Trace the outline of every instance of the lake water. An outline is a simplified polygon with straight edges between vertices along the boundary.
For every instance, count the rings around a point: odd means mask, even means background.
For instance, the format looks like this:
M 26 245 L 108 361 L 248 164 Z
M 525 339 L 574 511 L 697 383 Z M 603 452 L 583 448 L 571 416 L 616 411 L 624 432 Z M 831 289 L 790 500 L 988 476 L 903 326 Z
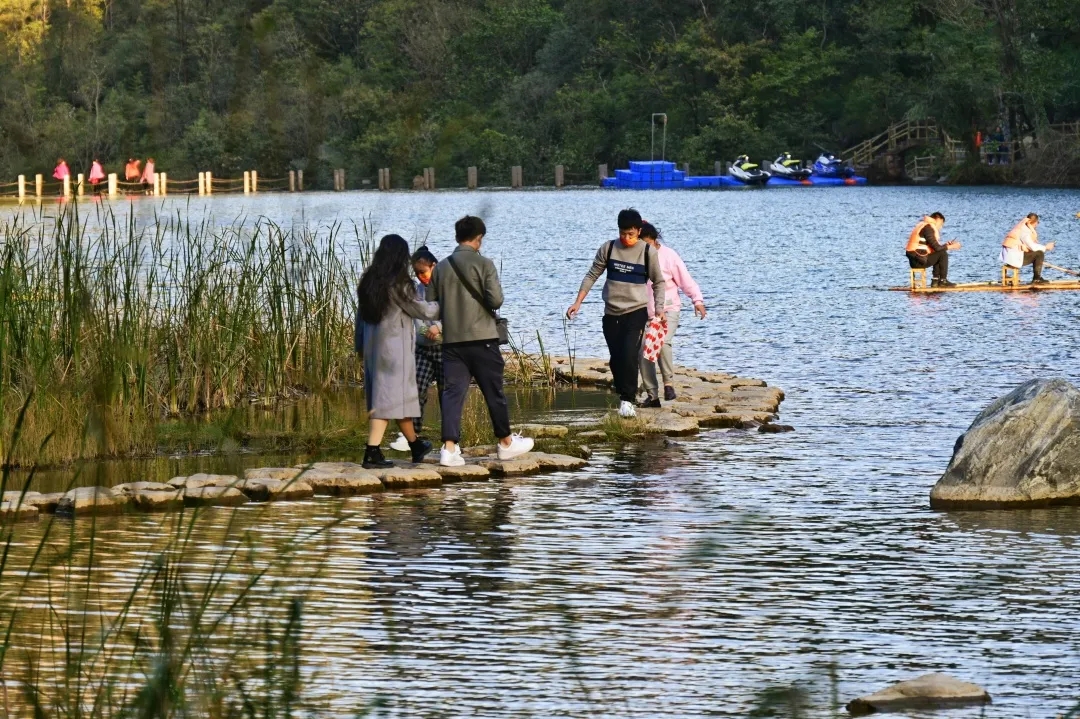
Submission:
M 1001 238 L 1027 211 L 1042 214 L 1040 237 L 1059 242 L 1049 261 L 1080 268 L 1080 192 L 1051 190 L 947 188 L 800 188 L 742 192 L 648 192 L 570 191 L 306 194 L 190 200 L 192 212 L 207 207 L 221 222 L 262 214 L 280 222 L 373 219 L 380 230 L 426 241 L 440 258 L 452 249 L 452 222 L 465 212 L 483 215 L 490 230 L 483 251 L 501 265 L 509 316 L 517 333 L 541 331 L 549 351 L 565 352 L 563 313 L 600 243 L 614 237 L 617 210 L 632 205 L 658 226 L 701 284 L 710 310 L 706 321 L 683 318 L 675 351 L 679 363 L 762 378 L 786 391 L 781 420 L 798 428 L 786 436 L 714 431 L 690 439 L 603 451 L 584 475 L 596 483 L 569 487 L 570 474 L 452 486 L 440 490 L 279 507 L 262 534 L 270 544 L 345 507 L 358 515 L 333 552 L 306 611 L 311 633 L 308 691 L 345 708 L 380 693 L 388 701 L 387 716 L 746 716 L 765 688 L 806 682 L 826 696 L 825 666 L 835 663 L 842 700 L 930 671 L 946 671 L 986 687 L 995 698 L 985 717 L 1052 717 L 1080 701 L 1080 508 L 954 513 L 930 512 L 927 494 L 947 463 L 955 440 L 984 405 L 1028 378 L 1058 376 L 1077 381 L 1080 293 L 910 295 L 885 289 L 908 283 L 903 244 L 918 217 L 936 210 L 947 215 L 944 236 L 965 243 L 952 257 L 953 281 L 995 279 Z M 598 288 L 565 335 L 579 356 L 604 356 Z M 115 524 L 118 561 L 140 562 L 146 521 L 134 517 Z M 186 200 L 136 203 L 136 214 L 183 207 Z M 207 514 L 207 523 L 223 523 L 232 510 Z M 977 710 L 954 710 L 937 716 L 980 716 Z

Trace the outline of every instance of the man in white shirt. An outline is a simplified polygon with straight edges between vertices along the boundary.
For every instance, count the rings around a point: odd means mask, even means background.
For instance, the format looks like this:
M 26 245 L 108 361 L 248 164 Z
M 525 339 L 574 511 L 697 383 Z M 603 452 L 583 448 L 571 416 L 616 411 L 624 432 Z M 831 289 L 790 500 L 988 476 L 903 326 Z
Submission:
M 1050 282 L 1041 276 L 1045 253 L 1052 250 L 1055 245 L 1051 242 L 1044 245 L 1039 243 L 1036 228 L 1039 222 L 1038 214 L 1030 213 L 1008 233 L 1003 243 L 1000 258 L 1002 264 L 1018 269 L 1029 264 L 1033 266 L 1034 274 L 1032 284 L 1046 284 Z

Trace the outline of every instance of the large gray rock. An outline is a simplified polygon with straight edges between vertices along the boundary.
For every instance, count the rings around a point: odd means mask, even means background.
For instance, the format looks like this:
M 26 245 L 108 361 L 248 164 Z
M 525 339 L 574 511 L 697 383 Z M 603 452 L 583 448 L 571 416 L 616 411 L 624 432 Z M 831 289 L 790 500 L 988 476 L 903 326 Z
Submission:
M 948 467 L 930 493 L 931 507 L 937 509 L 967 509 L 1023 507 L 1080 502 L 1080 390 L 1063 379 L 1029 381 L 991 404 L 977 416 L 971 426 L 957 441 Z
M 82 516 L 115 514 L 121 512 L 128 503 L 128 497 L 120 493 L 114 493 L 111 489 L 104 487 L 82 487 L 67 492 L 59 502 L 55 513 L 65 516 Z
M 938 706 L 951 706 L 989 703 L 992 699 L 985 689 L 974 684 L 961 681 L 946 674 L 932 673 L 907 681 L 897 683 L 885 689 L 849 702 L 846 708 L 852 715 L 859 716 L 880 711 L 900 711 Z

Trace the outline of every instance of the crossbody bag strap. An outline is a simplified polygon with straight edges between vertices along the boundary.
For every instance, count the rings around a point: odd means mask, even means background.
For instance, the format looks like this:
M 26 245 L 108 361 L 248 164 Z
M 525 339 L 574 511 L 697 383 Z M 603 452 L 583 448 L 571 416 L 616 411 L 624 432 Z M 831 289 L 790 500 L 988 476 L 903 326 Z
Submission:
M 489 307 L 485 299 L 473 285 L 469 283 L 460 269 L 454 261 L 453 256 L 448 256 L 447 260 L 453 270 L 464 287 L 475 300 L 489 313 L 494 317 L 499 317 L 493 309 Z

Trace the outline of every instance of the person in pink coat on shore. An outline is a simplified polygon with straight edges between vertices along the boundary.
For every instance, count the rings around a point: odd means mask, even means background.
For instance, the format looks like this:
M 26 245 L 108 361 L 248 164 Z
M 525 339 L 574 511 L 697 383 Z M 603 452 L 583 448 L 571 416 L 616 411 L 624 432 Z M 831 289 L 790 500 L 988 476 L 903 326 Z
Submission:
M 646 360 L 642 354 L 640 361 L 640 372 L 647 397 L 639 406 L 646 407 L 661 407 L 657 374 L 658 363 L 664 384 L 664 400 L 669 401 L 676 399 L 676 393 L 673 385 L 674 377 L 673 346 L 674 336 L 678 328 L 681 305 L 680 291 L 691 299 L 696 314 L 703 320 L 707 315 L 703 297 L 699 287 L 690 274 L 681 258 L 675 250 L 661 244 L 659 230 L 649 222 L 644 222 L 639 236 L 657 250 L 659 263 L 665 282 L 665 312 L 668 328 L 667 337 L 656 362 Z M 655 313 L 655 306 L 650 293 L 648 312 L 651 318 Z

